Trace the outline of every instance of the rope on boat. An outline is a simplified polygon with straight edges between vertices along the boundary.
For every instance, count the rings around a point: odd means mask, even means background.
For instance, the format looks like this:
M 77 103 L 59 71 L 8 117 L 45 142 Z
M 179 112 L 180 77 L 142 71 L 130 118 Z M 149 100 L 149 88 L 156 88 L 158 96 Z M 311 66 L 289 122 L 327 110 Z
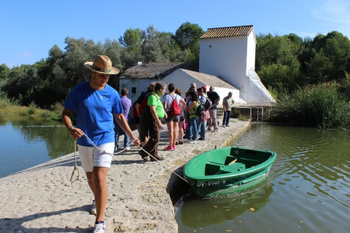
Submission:
M 77 165 L 76 152 L 76 141 L 78 140 L 75 140 L 74 147 L 74 160 L 75 162 L 74 167 L 70 180 L 72 183 L 73 176 L 76 171 L 78 171 L 77 181 L 78 180 L 80 180 L 80 172 Z M 113 155 L 114 153 L 107 152 L 104 150 L 103 150 L 94 144 L 94 143 L 85 133 L 84 135 L 90 142 L 94 147 L 105 154 L 108 154 Z M 148 155 L 156 161 L 159 162 L 159 161 L 156 157 L 152 155 L 143 148 L 140 146 L 137 147 L 142 150 Z M 188 181 L 174 171 L 171 172 L 187 183 L 190 184 Z M 127 146 L 128 147 L 135 140 L 131 140 Z M 123 150 L 115 154 L 119 154 L 125 151 L 126 149 L 124 148 Z

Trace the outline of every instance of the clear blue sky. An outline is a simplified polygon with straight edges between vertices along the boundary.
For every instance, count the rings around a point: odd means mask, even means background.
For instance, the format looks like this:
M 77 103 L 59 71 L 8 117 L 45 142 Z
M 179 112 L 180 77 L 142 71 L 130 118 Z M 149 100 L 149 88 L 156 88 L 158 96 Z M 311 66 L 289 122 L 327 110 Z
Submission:
M 56 44 L 63 50 L 66 45 L 64 41 L 66 37 L 91 39 L 96 42 L 104 43 L 106 39 L 118 39 L 129 28 L 146 30 L 148 26 L 153 25 L 155 29 L 161 32 L 169 32 L 174 33 L 185 22 L 197 24 L 205 31 L 209 28 L 248 25 L 253 25 L 256 34 L 284 35 L 294 33 L 303 38 L 308 37 L 312 38 L 318 34 L 326 34 L 332 31 L 337 31 L 350 38 L 350 0 L 253 0 L 249 1 L 235 0 L 150 0 L 146 1 L 134 0 L 103 0 L 97 1 L 79 0 L 0 0 L 0 64 L 4 63 L 10 68 L 24 64 L 32 64 L 48 57 L 48 52 Z

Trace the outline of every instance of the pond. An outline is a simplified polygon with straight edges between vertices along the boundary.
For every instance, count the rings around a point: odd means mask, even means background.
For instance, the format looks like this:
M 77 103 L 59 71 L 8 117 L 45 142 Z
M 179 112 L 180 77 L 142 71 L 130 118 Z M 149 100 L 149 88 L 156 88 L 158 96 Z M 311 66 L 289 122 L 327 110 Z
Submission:
M 276 151 L 278 155 L 267 179 L 264 183 L 248 192 L 230 197 L 213 199 L 200 199 L 189 194 L 185 195 L 175 204 L 176 217 L 180 233 L 201 232 L 239 232 L 243 233 L 272 232 L 348 232 L 350 228 L 350 151 L 350 131 L 330 131 L 307 128 L 289 127 L 265 124 L 253 124 L 250 129 L 233 142 L 235 146 Z
M 74 141 L 65 128 L 62 123 L 53 121 L 38 121 L 32 118 L 27 118 L 25 119 L 15 120 L 7 122 L 3 122 L 0 126 L 0 178 L 31 167 L 50 160 L 70 153 L 74 151 Z

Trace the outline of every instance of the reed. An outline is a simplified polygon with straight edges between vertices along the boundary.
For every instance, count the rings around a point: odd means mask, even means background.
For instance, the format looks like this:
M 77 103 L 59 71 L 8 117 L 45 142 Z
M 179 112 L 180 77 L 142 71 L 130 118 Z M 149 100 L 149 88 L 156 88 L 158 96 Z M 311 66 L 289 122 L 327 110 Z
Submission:
M 285 91 L 279 93 L 276 107 L 272 111 L 272 120 L 287 123 L 292 125 L 312 127 L 317 127 L 325 129 L 334 128 L 349 128 L 350 124 L 350 117 L 349 113 L 350 107 L 349 102 L 339 93 L 337 84 L 333 83 L 328 83 L 324 84 L 318 84 L 318 85 L 301 88 L 292 93 L 289 93 Z

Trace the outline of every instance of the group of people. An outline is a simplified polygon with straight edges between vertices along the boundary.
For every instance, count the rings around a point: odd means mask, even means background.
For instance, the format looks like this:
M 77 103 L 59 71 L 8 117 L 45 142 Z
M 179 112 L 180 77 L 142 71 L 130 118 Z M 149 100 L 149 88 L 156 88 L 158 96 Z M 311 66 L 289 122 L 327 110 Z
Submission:
M 218 93 L 214 91 L 214 87 L 210 86 L 208 93 L 207 91 L 207 87 L 203 86 L 199 88 L 196 88 L 196 84 L 192 83 L 190 88 L 187 94 L 186 101 L 188 108 L 187 110 L 188 114 L 188 127 L 187 136 L 191 144 L 192 143 L 196 143 L 197 140 L 205 140 L 206 131 L 210 131 L 217 132 L 219 123 L 218 122 L 217 113 L 217 109 L 220 101 L 220 97 Z M 197 109 L 200 105 L 204 106 L 204 111 L 198 115 Z M 230 113 L 226 113 L 227 118 L 223 120 L 229 122 Z M 223 109 L 226 111 L 232 108 L 228 107 Z M 226 100 L 226 97 L 223 99 Z
M 87 177 L 88 184 L 94 196 L 91 212 L 96 215 L 94 233 L 105 233 L 105 227 L 104 218 L 108 195 L 107 184 L 107 174 L 111 164 L 114 151 L 118 149 L 119 136 L 124 133 L 124 150 L 130 150 L 129 143 L 142 147 L 139 153 L 144 160 L 158 161 L 164 158 L 158 154 L 158 146 L 160 139 L 160 132 L 163 127 L 162 120 L 166 121 L 169 137 L 169 143 L 163 150 L 170 151 L 176 150 L 176 146 L 184 143 L 184 137 L 187 136 L 190 142 L 194 144 L 197 140 L 205 140 L 205 134 L 206 130 L 218 131 L 217 108 L 221 97 L 217 94 L 212 86 L 206 93 L 206 86 L 197 89 L 193 82 L 184 99 L 181 96 L 183 92 L 172 83 L 168 85 L 168 92 L 165 96 L 167 87 L 164 82 L 150 83 L 147 91 L 143 92 L 133 105 L 128 97 L 128 90 L 123 88 L 120 95 L 116 90 L 107 84 L 110 76 L 118 74 L 119 70 L 113 66 L 109 57 L 104 55 L 97 55 L 94 61 L 85 62 L 84 65 L 91 70 L 91 79 L 73 88 L 65 100 L 62 115 L 62 121 L 71 136 L 77 141 L 80 160 L 83 169 Z M 223 99 L 224 113 L 223 126 L 229 126 L 229 120 L 232 101 L 232 93 Z M 139 132 L 139 138 L 134 136 L 128 123 L 129 113 L 131 107 L 136 125 Z M 207 101 L 210 103 L 199 116 L 197 109 L 202 105 L 206 105 Z M 72 116 L 74 112 L 76 117 L 76 127 L 72 123 Z

